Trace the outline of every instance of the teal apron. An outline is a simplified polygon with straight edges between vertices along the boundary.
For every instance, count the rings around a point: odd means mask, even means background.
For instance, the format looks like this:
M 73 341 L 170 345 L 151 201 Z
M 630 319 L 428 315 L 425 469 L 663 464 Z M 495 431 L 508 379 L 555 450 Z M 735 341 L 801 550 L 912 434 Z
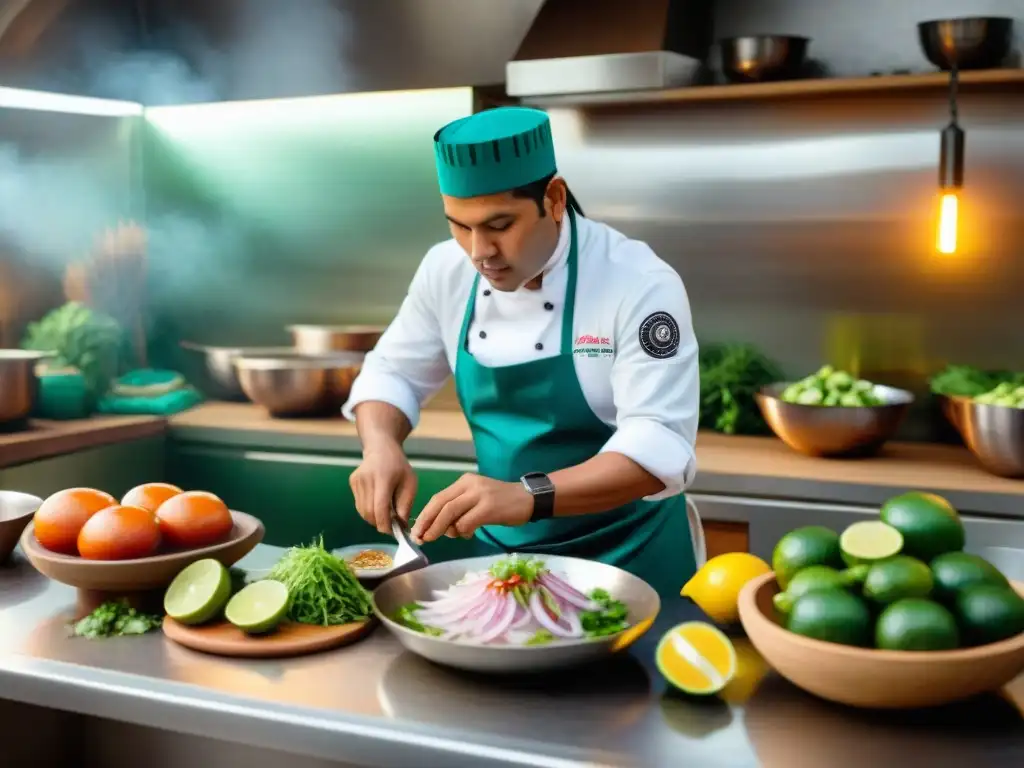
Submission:
M 493 369 L 478 363 L 468 351 L 467 336 L 473 318 L 480 277 L 476 276 L 463 320 L 455 368 L 455 383 L 461 407 L 471 427 L 480 475 L 513 483 L 529 472 L 552 473 L 584 462 L 596 456 L 615 430 L 593 414 L 577 378 L 572 347 L 578 264 L 577 236 L 575 214 L 569 210 L 571 244 L 568 256 L 568 275 L 559 355 Z M 487 526 L 476 533 L 480 553 L 513 552 L 561 555 L 596 560 L 622 568 L 644 579 L 665 599 L 676 596 L 697 567 L 687 506 L 683 494 L 657 502 L 637 501 L 607 512 L 535 521 L 522 526 Z M 692 526 L 699 529 L 699 520 L 694 513 Z M 693 531 L 703 546 L 702 531 Z

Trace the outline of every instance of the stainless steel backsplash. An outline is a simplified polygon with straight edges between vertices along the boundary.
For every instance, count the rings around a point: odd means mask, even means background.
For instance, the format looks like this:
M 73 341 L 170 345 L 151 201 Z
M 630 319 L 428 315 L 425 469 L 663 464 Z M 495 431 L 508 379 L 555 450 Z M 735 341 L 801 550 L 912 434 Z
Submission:
M 1024 207 L 1024 101 L 992 95 L 963 97 L 960 116 L 967 133 L 967 164 L 961 253 L 939 256 L 934 250 L 939 129 L 949 120 L 942 93 L 916 97 L 867 95 L 863 97 L 801 102 L 762 101 L 607 110 L 558 110 L 552 116 L 560 167 L 588 214 L 648 243 L 685 278 L 699 335 L 705 339 L 741 339 L 758 343 L 794 376 L 828 360 L 910 384 L 948 360 L 991 366 L 1024 367 L 1024 338 L 1019 329 L 1024 316 Z
M 939 129 L 949 120 L 942 90 L 914 96 L 877 94 L 810 101 L 763 101 L 552 111 L 560 168 L 589 215 L 649 243 L 684 276 L 700 339 L 754 341 L 794 376 L 830 361 L 876 379 L 920 389 L 927 375 L 947 361 L 1024 369 L 1023 305 L 1024 255 L 1024 101 L 991 94 L 966 94 L 960 108 L 967 135 L 967 168 L 961 253 L 944 257 L 934 253 Z M 283 342 L 288 322 L 386 322 L 394 315 L 419 260 L 432 243 L 447 236 L 437 197 L 429 141 L 432 129 L 470 104 L 463 91 L 380 97 L 333 96 L 304 118 L 254 105 L 180 109 L 177 120 L 156 119 L 158 160 L 150 177 L 150 222 L 159 247 L 162 225 L 188 223 L 153 256 L 161 265 L 162 318 L 171 322 L 167 337 L 226 344 Z M 400 127 L 392 123 L 396 110 L 409 116 Z

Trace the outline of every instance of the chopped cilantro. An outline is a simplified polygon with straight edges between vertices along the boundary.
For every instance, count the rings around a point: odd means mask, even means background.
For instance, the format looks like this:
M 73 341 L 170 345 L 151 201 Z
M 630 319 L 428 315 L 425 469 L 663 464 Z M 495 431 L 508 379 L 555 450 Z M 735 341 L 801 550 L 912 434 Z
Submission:
M 74 624 L 72 629 L 75 636 L 91 639 L 145 634 L 159 627 L 162 621 L 162 616 L 144 614 L 129 606 L 126 601 L 109 601 L 100 605 L 91 613 Z
M 626 629 L 628 625 L 628 610 L 625 604 L 620 601 L 613 599 L 607 591 L 602 589 L 595 589 L 590 594 L 590 598 L 600 606 L 597 610 L 581 612 L 580 617 L 585 635 L 589 637 L 600 637 L 615 634 Z

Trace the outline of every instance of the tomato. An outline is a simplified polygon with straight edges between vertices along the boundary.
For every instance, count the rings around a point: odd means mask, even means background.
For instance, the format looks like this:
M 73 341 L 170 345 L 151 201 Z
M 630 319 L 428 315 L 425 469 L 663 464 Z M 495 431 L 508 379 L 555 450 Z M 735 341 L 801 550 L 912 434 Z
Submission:
M 148 483 L 137 486 L 129 491 L 121 500 L 121 504 L 125 506 L 136 506 L 146 509 L 155 514 L 160 505 L 168 499 L 183 492 L 181 488 L 170 484 L 162 483 Z
M 43 547 L 58 553 L 72 555 L 77 554 L 77 542 L 79 534 L 86 521 L 100 511 L 117 503 L 116 499 L 109 494 L 99 490 L 87 488 L 72 488 L 57 492 L 46 499 L 34 515 L 34 530 L 36 538 Z
M 161 542 L 160 528 L 154 515 L 146 509 L 140 507 L 115 505 L 99 512 L 91 517 L 82 528 L 78 538 L 78 549 L 81 557 L 92 560 L 122 560 L 142 558 L 155 554 Z
M 196 548 L 210 545 L 221 541 L 228 536 L 233 526 L 233 520 L 226 504 L 214 494 L 200 491 L 190 491 L 173 496 L 162 504 L 157 511 L 157 517 L 164 540 L 169 546 L 177 548 Z

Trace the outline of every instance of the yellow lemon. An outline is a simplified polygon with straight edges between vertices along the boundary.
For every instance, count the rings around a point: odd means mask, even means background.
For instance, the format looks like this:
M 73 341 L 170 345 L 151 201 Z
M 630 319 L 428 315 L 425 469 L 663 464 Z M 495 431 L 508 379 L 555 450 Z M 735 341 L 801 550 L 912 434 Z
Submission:
M 665 634 L 659 642 L 656 652 L 656 664 L 667 681 L 686 693 L 704 695 L 717 693 L 727 686 L 736 673 L 737 660 L 733 644 L 719 629 L 705 622 L 687 622 L 677 626 Z
M 682 588 L 681 595 L 690 599 L 700 607 L 709 618 L 716 622 L 724 624 L 736 622 L 738 618 L 737 602 L 740 591 L 751 580 L 772 571 L 771 567 L 763 560 L 749 553 L 736 552 L 719 555 L 707 561 Z

